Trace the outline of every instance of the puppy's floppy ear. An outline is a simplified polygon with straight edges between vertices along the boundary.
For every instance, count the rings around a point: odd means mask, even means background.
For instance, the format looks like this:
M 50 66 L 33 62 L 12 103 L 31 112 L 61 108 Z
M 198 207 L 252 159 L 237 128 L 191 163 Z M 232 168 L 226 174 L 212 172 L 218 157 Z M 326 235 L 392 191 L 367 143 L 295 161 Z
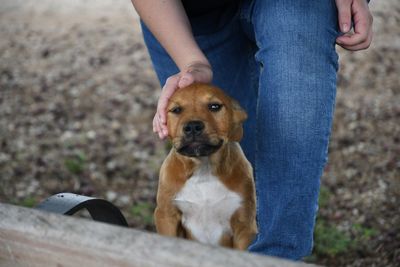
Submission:
M 229 139 L 230 141 L 234 141 L 238 142 L 242 139 L 243 135 L 243 125 L 242 127 L 243 122 L 247 119 L 247 114 L 244 109 L 240 106 L 238 102 L 232 99 L 230 99 L 233 114 L 232 119 L 232 124 Z

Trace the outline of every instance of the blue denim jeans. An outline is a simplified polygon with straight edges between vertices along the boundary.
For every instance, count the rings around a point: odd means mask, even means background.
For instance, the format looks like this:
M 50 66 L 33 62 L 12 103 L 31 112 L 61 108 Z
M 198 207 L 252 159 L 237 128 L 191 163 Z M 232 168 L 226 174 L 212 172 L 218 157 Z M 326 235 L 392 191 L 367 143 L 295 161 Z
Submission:
M 190 19 L 195 37 L 199 45 L 211 63 L 214 74 L 213 83 L 238 100 L 248 113 L 249 117 L 244 126 L 244 137 L 241 143 L 247 157 L 254 167 L 257 195 L 257 217 L 259 233 L 249 250 L 254 252 L 297 260 L 311 253 L 321 174 L 327 158 L 327 151 L 334 109 L 336 90 L 336 74 L 338 66 L 338 59 L 335 49 L 335 40 L 338 35 L 337 11 L 334 0 L 246 0 L 239 4 L 235 4 L 223 10 Z M 144 38 L 157 74 L 162 85 L 169 76 L 179 72 L 175 64 L 147 28 L 142 24 Z

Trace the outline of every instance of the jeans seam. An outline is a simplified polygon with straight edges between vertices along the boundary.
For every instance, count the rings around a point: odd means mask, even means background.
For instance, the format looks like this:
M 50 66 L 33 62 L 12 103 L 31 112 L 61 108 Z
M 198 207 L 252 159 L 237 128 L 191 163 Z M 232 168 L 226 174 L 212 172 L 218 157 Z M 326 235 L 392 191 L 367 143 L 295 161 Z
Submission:
M 258 163 L 257 165 L 259 152 L 259 147 L 257 144 L 257 140 L 260 140 L 260 136 L 259 129 L 258 124 L 259 126 L 259 114 L 258 109 L 259 111 L 260 95 L 260 79 L 259 77 L 257 95 L 256 106 L 256 130 L 255 128 L 256 136 L 255 146 L 254 165 L 254 173 L 255 181 L 256 187 L 255 185 L 256 191 L 256 204 L 257 202 L 256 209 L 256 214 L 259 214 L 259 207 L 258 203 L 259 195 L 259 182 L 258 184 L 259 177 L 256 176 L 256 173 L 258 173 Z M 259 76 L 260 78 L 264 67 L 261 63 L 260 65 Z M 256 221 L 258 229 L 260 228 L 258 218 L 256 218 Z M 257 235 L 255 242 L 259 239 L 259 235 Z

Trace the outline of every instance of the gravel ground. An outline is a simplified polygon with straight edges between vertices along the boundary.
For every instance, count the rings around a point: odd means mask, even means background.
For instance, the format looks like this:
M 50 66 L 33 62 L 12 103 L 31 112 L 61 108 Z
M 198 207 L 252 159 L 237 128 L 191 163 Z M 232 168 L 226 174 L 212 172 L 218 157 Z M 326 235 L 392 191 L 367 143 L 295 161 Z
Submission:
M 129 1 L 115 0 L 91 1 L 53 0 L 2 0 L 0 11 L 0 201 L 30 206 L 50 195 L 64 191 L 97 196 L 110 200 L 122 209 L 131 227 L 154 231 L 151 218 L 156 190 L 158 169 L 166 152 L 166 146 L 151 133 L 151 121 L 159 91 L 159 86 L 141 37 L 138 20 Z M 324 198 L 318 219 L 328 223 L 352 239 L 360 240 L 354 246 L 339 254 L 316 254 L 314 261 L 331 266 L 399 266 L 400 255 L 400 126 L 400 4 L 397 0 L 372 1 L 371 7 L 375 20 L 375 38 L 370 50 L 355 53 L 339 50 L 341 58 L 336 114 L 328 164 L 322 179 Z

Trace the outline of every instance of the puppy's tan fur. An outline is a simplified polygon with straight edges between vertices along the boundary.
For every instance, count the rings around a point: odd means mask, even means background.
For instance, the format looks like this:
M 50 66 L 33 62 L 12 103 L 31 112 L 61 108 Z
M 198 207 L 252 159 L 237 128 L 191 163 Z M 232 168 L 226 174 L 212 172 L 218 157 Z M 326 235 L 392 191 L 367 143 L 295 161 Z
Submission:
M 247 248 L 257 233 L 256 217 L 255 190 L 251 165 L 245 157 L 238 143 L 243 135 L 242 123 L 248 117 L 236 101 L 224 94 L 222 90 L 210 85 L 197 83 L 175 92 L 169 102 L 167 120 L 168 130 L 173 146 L 169 154 L 163 163 L 160 172 L 157 200 L 157 207 L 155 211 L 155 222 L 158 233 L 169 236 L 196 239 L 189 229 L 182 224 L 183 214 L 174 200 L 206 158 L 209 165 L 211 173 L 225 186 L 228 191 L 238 194 L 241 198 L 240 205 L 232 214 L 229 220 L 230 231 L 225 231 L 219 238 L 218 244 L 225 246 L 243 250 Z M 177 152 L 183 145 L 185 139 L 183 129 L 189 121 L 200 121 L 204 123 L 204 130 L 202 134 L 202 141 L 206 140 L 208 144 L 217 146 L 222 144 L 216 151 L 209 155 L 200 157 L 183 155 Z M 219 111 L 211 111 L 209 106 L 216 103 L 222 105 Z

